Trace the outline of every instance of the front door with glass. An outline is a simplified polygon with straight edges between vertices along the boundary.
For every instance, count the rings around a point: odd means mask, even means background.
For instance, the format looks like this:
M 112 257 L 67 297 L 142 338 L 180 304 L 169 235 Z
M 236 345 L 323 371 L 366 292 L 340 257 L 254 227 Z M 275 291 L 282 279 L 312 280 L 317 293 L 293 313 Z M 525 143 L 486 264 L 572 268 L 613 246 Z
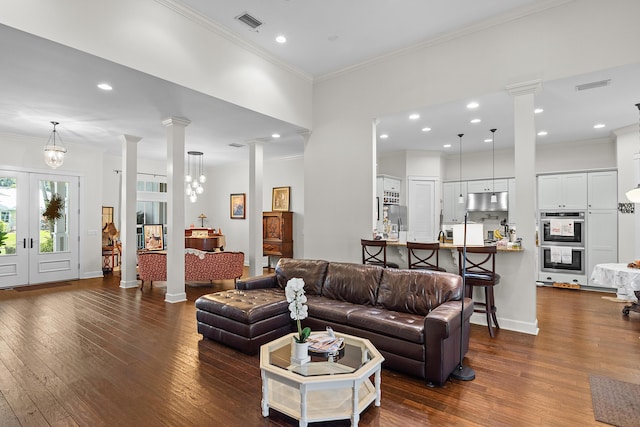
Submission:
M 0 171 L 0 229 L 6 233 L 5 245 L 0 246 L 0 288 L 55 281 L 77 279 L 79 275 L 78 186 L 78 177 L 57 175 L 50 175 L 9 171 Z

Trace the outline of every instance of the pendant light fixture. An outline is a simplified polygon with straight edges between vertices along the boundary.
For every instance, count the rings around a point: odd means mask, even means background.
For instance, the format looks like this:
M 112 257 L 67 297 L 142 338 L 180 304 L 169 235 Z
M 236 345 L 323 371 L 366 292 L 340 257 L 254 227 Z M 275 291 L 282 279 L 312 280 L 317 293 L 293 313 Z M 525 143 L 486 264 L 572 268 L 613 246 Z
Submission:
M 62 165 L 64 161 L 65 154 L 67 151 L 60 136 L 57 139 L 57 135 L 56 126 L 60 123 L 53 121 L 49 122 L 53 125 L 53 130 L 49 137 L 48 141 L 44 148 L 45 163 L 52 168 L 55 169 Z
M 460 138 L 459 148 L 460 152 L 459 159 L 459 165 L 460 183 L 459 181 L 460 188 L 460 192 L 458 201 L 459 205 L 464 203 L 464 198 L 462 194 L 462 138 L 464 134 L 458 134 L 459 140 Z
M 634 203 L 640 203 L 640 152 L 633 155 L 633 159 L 634 171 L 634 175 L 638 185 L 634 188 L 626 192 L 625 194 L 628 200 Z M 640 118 L 639 116 L 638 127 L 638 133 L 640 136 Z M 640 114 L 640 103 L 635 104 Z
M 495 133 L 497 129 L 489 129 L 492 133 L 492 189 L 493 191 L 490 199 L 490 203 L 497 203 L 497 197 L 495 191 Z
M 186 184 L 186 194 L 191 202 L 194 203 L 197 201 L 197 195 L 202 194 L 204 190 L 202 185 L 206 180 L 206 176 L 204 175 L 203 164 L 203 153 L 198 151 L 188 151 L 187 166 L 187 173 L 185 177 Z

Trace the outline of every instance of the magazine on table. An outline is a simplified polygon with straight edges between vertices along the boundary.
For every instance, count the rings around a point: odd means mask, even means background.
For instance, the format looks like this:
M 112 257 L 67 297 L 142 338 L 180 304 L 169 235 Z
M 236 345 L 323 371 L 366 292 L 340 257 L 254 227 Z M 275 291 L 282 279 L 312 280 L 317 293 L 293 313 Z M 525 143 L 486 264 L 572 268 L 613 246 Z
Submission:
M 332 353 L 332 352 L 336 352 L 343 346 L 344 340 L 343 338 L 336 338 L 334 335 L 333 337 L 327 334 L 319 334 L 317 335 L 313 335 L 308 338 L 309 348 L 311 351 Z

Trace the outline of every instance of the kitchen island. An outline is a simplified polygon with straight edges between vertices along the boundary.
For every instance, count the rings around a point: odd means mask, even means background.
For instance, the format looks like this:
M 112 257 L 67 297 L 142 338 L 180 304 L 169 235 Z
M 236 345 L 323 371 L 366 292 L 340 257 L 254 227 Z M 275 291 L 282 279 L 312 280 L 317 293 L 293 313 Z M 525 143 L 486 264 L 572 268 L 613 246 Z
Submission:
M 538 324 L 528 324 L 516 319 L 522 318 L 518 314 L 522 307 L 517 285 L 525 279 L 518 275 L 522 262 L 529 262 L 527 257 L 518 256 L 527 249 L 521 248 L 509 248 L 500 245 L 497 249 L 496 262 L 496 271 L 501 277 L 501 281 L 494 289 L 498 321 L 501 329 L 505 329 L 532 334 L 538 334 Z M 440 244 L 439 265 L 448 272 L 458 274 L 458 246 L 451 243 Z M 389 240 L 387 244 L 387 259 L 392 262 L 396 262 L 401 268 L 408 268 L 406 242 L 394 241 Z M 471 318 L 472 323 L 486 325 L 486 315 L 479 313 L 474 313 Z M 473 296 L 474 301 L 484 302 L 484 294 L 478 289 Z M 529 280 L 531 286 L 535 286 L 535 278 L 531 276 Z

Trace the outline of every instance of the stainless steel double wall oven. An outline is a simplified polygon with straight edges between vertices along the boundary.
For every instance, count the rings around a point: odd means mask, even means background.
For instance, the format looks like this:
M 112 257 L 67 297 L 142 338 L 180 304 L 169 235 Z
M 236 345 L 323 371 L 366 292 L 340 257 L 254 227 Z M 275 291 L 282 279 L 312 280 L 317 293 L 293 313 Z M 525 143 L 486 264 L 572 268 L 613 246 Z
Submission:
M 540 216 L 539 228 L 540 232 L 540 266 L 542 272 L 584 275 L 586 268 L 586 234 L 585 211 L 541 211 Z

